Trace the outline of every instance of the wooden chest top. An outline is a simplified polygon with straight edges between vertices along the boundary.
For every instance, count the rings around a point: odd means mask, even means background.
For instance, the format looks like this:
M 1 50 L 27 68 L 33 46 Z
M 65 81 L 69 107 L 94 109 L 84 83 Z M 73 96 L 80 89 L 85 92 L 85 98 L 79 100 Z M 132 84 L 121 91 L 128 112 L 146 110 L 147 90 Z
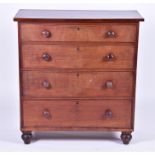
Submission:
M 136 11 L 135 10 L 131 11 L 105 11 L 97 10 L 99 11 L 81 10 L 59 10 L 27 10 L 21 9 L 16 15 L 14 19 L 16 21 L 40 21 L 59 20 L 81 20 L 87 21 L 85 20 L 91 20 L 106 21 L 132 21 L 130 22 L 137 21 L 144 21 L 144 18 Z

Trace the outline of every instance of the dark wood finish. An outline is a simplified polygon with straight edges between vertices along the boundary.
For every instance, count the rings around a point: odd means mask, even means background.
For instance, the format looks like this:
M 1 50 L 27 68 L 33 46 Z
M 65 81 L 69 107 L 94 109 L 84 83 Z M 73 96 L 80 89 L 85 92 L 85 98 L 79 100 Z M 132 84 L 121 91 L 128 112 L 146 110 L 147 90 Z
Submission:
M 42 128 L 47 127 L 93 127 L 126 128 L 130 128 L 131 126 L 131 120 L 129 119 L 131 116 L 131 106 L 132 104 L 130 100 L 98 100 L 94 101 L 90 100 L 60 100 L 62 101 L 53 100 L 45 101 L 47 100 L 43 100 L 41 101 L 24 101 L 23 104 L 24 127 L 38 127 Z M 117 108 L 120 107 L 122 108 Z
M 22 136 L 21 137 L 23 140 L 25 144 L 30 144 L 32 137 L 32 133 L 27 131 L 28 132 L 23 132 Z
M 13 20 L 18 21 L 19 50 L 20 98 L 21 124 L 22 138 L 25 144 L 30 143 L 32 136 L 31 132 L 36 131 L 113 131 L 122 131 L 121 138 L 124 144 L 128 144 L 132 137 L 131 133 L 134 129 L 135 93 L 137 61 L 138 44 L 139 22 L 144 20 L 137 11 L 60 11 L 38 10 L 20 10 Z
M 132 137 L 131 132 L 122 132 L 121 137 L 123 143 L 125 144 L 129 144 L 130 140 L 131 142 Z

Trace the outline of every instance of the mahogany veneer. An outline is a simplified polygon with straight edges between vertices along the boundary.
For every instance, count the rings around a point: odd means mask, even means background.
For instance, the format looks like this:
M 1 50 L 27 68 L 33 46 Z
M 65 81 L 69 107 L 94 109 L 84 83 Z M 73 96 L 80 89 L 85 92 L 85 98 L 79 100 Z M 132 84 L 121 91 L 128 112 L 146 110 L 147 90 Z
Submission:
M 20 96 L 21 118 L 21 124 L 22 138 L 26 144 L 29 144 L 32 138 L 32 132 L 43 131 L 122 131 L 121 138 L 124 144 L 128 144 L 132 137 L 131 133 L 134 129 L 134 118 L 136 74 L 136 70 L 138 47 L 139 22 L 144 20 L 137 11 L 73 11 L 27 10 L 19 10 L 14 19 L 16 21 L 18 21 L 19 45 L 20 79 Z

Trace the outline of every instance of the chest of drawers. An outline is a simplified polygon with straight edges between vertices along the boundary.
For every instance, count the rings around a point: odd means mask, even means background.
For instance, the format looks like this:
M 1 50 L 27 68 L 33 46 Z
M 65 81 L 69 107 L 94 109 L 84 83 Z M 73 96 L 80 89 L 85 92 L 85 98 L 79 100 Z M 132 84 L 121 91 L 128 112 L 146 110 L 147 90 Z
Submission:
M 132 137 L 131 133 L 134 129 L 135 93 L 137 56 L 138 48 L 138 44 L 139 22 L 144 20 L 137 11 L 58 11 L 36 10 L 20 10 L 13 19 L 18 22 L 19 50 L 20 95 L 21 126 L 22 136 L 25 144 L 29 144 L 32 138 L 32 132 L 44 131 L 120 131 L 122 140 L 124 144 L 128 144 Z

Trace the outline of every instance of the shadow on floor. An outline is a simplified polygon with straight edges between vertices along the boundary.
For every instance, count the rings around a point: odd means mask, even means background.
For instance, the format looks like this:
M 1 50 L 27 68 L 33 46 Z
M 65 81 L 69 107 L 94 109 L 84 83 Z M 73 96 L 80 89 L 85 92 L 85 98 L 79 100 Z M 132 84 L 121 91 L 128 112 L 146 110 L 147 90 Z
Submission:
M 81 140 L 97 140 L 97 141 L 99 140 L 106 141 L 104 140 L 109 141 L 113 141 L 117 143 L 122 143 L 120 139 L 120 135 L 117 134 L 119 133 L 109 132 L 66 132 L 62 131 L 60 132 L 43 132 L 45 133 L 41 132 L 33 133 L 33 142 L 40 140 L 76 140 L 74 141 Z

